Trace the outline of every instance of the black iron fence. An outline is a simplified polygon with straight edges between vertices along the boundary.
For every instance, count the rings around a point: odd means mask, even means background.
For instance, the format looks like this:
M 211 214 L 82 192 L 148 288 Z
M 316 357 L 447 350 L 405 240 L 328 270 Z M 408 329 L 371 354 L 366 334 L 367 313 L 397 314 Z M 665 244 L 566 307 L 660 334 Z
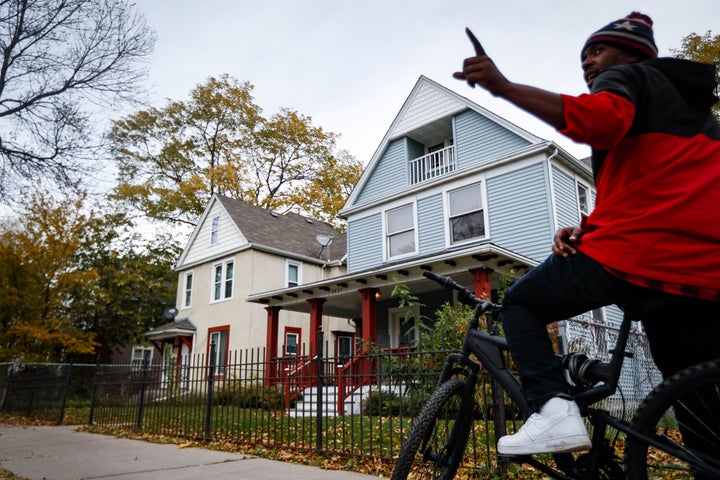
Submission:
M 62 423 L 66 406 L 89 406 L 95 365 L 52 363 L 27 363 L 15 361 L 8 363 L 0 363 L 0 411 Z
M 341 361 L 323 357 L 323 351 L 266 362 L 264 349 L 233 352 L 219 365 L 207 361 L 216 355 L 196 355 L 180 365 L 74 365 L 0 364 L 0 389 L 3 411 L 12 410 L 29 415 L 50 411 L 61 421 L 63 408 L 71 401 L 90 405 L 88 423 L 106 427 L 131 429 L 153 434 L 267 447 L 271 449 L 292 449 L 379 459 L 390 461 L 397 455 L 416 415 L 436 386 L 447 352 L 420 352 L 407 349 L 365 351 Z M 466 465 L 490 473 L 496 470 L 494 449 L 496 429 L 513 430 L 518 414 L 500 392 L 493 391 L 490 379 L 483 375 L 478 384 L 476 419 Z M 649 356 L 644 335 L 632 335 L 630 347 L 636 354 L 628 363 L 622 382 L 623 398 L 632 399 L 643 395 L 655 371 Z M 572 337 L 591 336 L 581 344 L 593 346 L 591 354 L 604 355 L 595 348 L 612 342 L 613 328 L 586 322 L 568 322 L 568 332 L 579 329 Z M 614 405 L 611 401 L 606 408 L 625 410 L 631 416 L 635 405 Z M 494 425 L 493 418 L 502 420 Z

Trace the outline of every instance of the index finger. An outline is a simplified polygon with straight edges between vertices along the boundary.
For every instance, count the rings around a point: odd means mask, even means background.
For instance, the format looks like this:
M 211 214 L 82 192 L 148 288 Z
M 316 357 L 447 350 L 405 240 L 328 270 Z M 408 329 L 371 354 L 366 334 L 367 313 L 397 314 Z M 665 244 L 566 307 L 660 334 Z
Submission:
M 486 54 L 478 39 L 468 27 L 466 27 L 465 31 L 471 42 L 474 48 L 475 52 L 477 56 L 486 55 Z

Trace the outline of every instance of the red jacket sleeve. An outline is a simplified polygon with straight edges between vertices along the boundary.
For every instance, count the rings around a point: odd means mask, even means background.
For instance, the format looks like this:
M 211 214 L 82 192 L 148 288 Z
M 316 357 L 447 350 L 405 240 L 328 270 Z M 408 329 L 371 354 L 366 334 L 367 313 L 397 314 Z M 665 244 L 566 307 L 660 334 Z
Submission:
M 607 91 L 593 94 L 584 94 L 576 97 L 566 95 L 562 95 L 566 127 L 558 131 L 577 142 L 587 144 L 597 150 L 607 151 L 620 142 L 624 137 L 632 125 L 635 113 L 635 108 L 632 102 L 621 96 Z

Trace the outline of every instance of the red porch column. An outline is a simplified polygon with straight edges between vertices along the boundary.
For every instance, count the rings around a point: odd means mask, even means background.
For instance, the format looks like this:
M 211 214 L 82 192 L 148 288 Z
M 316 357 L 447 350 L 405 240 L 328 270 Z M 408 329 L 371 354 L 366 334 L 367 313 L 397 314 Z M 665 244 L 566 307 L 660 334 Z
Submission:
M 473 275 L 474 281 L 474 293 L 477 297 L 488 301 L 492 301 L 490 274 L 494 271 L 491 268 L 484 266 L 470 269 L 469 272 Z
M 307 299 L 310 305 L 310 357 L 313 358 L 318 354 L 317 335 L 318 331 L 322 328 L 322 305 L 325 303 L 326 299 L 322 298 Z
M 279 320 L 279 312 L 282 307 L 272 306 L 265 307 L 267 314 L 266 344 L 265 373 L 264 385 L 270 385 L 276 383 L 279 378 L 277 368 L 277 361 Z
M 379 290 L 375 288 L 365 288 L 359 290 L 362 296 L 362 332 L 363 348 L 367 348 L 370 344 L 377 345 L 377 341 L 376 296 Z M 375 370 L 375 366 L 376 362 L 370 361 L 369 357 L 365 357 L 361 364 L 361 371 L 363 375 L 362 383 L 364 384 L 368 382 L 371 375 Z
M 377 332 L 376 309 L 376 294 L 379 290 L 375 288 L 365 288 L 359 290 L 362 296 L 362 339 L 364 345 L 373 344 L 377 345 Z

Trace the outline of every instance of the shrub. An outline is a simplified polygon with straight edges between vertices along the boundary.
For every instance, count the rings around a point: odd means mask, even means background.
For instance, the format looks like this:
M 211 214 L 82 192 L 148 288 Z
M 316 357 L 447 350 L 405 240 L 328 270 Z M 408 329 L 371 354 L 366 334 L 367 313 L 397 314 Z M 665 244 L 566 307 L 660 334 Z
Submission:
M 257 382 L 242 380 L 226 380 L 216 384 L 213 394 L 213 403 L 217 406 L 238 406 L 244 408 L 255 408 L 269 410 L 276 410 L 284 408 L 284 395 L 282 387 L 278 385 L 270 386 L 264 386 Z

